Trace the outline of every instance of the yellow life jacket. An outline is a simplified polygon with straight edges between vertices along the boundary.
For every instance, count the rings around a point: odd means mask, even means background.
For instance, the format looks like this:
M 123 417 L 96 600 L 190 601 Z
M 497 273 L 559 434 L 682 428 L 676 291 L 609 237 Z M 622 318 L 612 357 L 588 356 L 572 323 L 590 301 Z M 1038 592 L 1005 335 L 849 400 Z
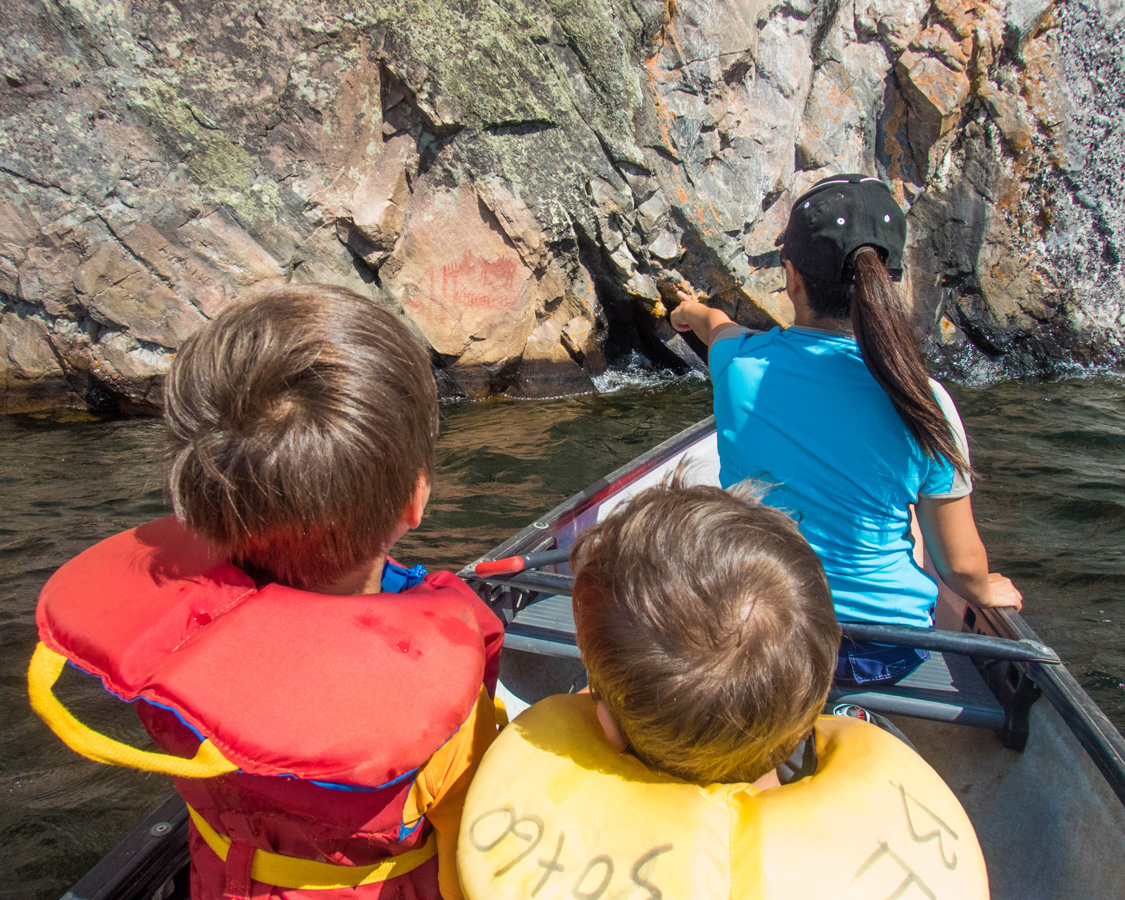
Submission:
M 686 900 L 690 898 L 873 898 L 978 900 L 989 896 L 985 865 L 972 825 L 952 792 L 924 760 L 897 739 L 874 726 L 850 718 L 820 717 L 815 728 L 819 764 L 815 774 L 794 783 L 762 791 L 747 784 L 697 786 L 649 769 L 631 754 L 617 754 L 605 739 L 589 696 L 563 695 L 540 701 L 505 728 L 484 758 L 468 793 L 458 845 L 458 867 L 466 900 L 580 898 Z

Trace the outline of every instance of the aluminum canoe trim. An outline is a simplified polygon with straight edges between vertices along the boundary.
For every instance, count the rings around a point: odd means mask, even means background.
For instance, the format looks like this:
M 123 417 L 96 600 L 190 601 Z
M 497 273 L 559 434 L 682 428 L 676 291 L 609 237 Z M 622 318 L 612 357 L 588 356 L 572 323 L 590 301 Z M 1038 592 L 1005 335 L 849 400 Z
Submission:
M 549 549 L 554 540 L 555 533 L 589 509 L 594 508 L 667 462 L 683 454 L 715 431 L 715 420 L 711 416 L 687 428 L 593 483 L 589 487 L 561 503 L 540 518 L 461 570 L 461 578 L 476 579 L 473 570 L 477 563 Z
M 1105 778 L 1121 803 L 1125 806 L 1125 738 L 1081 686 L 1065 666 L 1029 662 L 1013 664 L 1036 684 Z M 983 619 L 989 631 L 1000 637 L 1039 642 L 1039 636 L 1018 613 L 1008 608 L 977 609 L 978 619 Z

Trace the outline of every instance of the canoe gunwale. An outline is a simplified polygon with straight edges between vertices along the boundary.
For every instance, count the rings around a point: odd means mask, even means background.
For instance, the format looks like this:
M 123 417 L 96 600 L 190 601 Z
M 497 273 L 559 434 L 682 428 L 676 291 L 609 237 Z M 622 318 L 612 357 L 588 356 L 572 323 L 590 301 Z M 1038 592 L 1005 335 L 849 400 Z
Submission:
M 630 461 L 559 504 L 540 518 L 461 570 L 460 576 L 478 582 L 483 581 L 472 574 L 476 563 L 550 549 L 555 546 L 555 533 L 582 513 L 636 481 L 671 457 L 685 450 L 714 429 L 714 417 L 710 416 L 698 422 Z M 488 582 L 516 584 L 526 582 L 533 573 L 528 572 L 506 578 L 488 578 Z
M 150 898 L 167 895 L 168 885 L 176 878 L 179 888 L 186 888 L 186 873 L 189 862 L 188 830 L 188 815 L 186 805 L 178 793 L 173 792 L 104 857 L 63 895 L 62 900 L 121 900 L 125 898 Z
M 1120 801 L 1125 805 L 1125 739 L 1064 665 L 1053 665 L 1036 662 L 1013 662 L 1005 664 L 1015 668 L 1035 685 L 1055 710 L 1098 769 Z M 1038 635 L 1017 612 L 1009 608 L 975 609 L 978 620 L 983 619 L 987 630 L 1001 638 L 1039 640 Z

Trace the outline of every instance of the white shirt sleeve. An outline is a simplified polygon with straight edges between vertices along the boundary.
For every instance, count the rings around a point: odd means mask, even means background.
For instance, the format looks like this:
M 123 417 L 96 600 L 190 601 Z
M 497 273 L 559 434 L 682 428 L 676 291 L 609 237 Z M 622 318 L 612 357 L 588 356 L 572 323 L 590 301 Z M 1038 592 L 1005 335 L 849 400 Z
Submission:
M 712 333 L 712 343 L 722 340 L 738 337 L 745 334 L 754 334 L 758 332 L 732 322 L 721 326 Z
M 969 460 L 969 448 L 965 430 L 954 402 L 944 387 L 938 382 L 931 378 L 929 383 L 940 408 L 950 425 L 955 444 L 968 464 Z M 972 490 L 972 483 L 968 474 L 960 470 L 955 470 L 953 481 L 948 491 L 937 494 L 923 494 L 928 497 L 953 499 L 969 495 Z

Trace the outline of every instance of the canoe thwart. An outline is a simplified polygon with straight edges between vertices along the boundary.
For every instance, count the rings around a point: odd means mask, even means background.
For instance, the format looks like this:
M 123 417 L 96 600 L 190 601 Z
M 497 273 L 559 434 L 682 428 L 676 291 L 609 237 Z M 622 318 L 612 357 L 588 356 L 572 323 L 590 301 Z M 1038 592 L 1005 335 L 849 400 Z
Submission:
M 857 641 L 865 641 L 980 657 L 998 660 L 1060 664 L 1061 660 L 1054 650 L 1041 643 L 1026 638 L 1015 640 L 970 633 L 954 632 L 930 628 L 862 623 L 840 623 L 845 636 Z

